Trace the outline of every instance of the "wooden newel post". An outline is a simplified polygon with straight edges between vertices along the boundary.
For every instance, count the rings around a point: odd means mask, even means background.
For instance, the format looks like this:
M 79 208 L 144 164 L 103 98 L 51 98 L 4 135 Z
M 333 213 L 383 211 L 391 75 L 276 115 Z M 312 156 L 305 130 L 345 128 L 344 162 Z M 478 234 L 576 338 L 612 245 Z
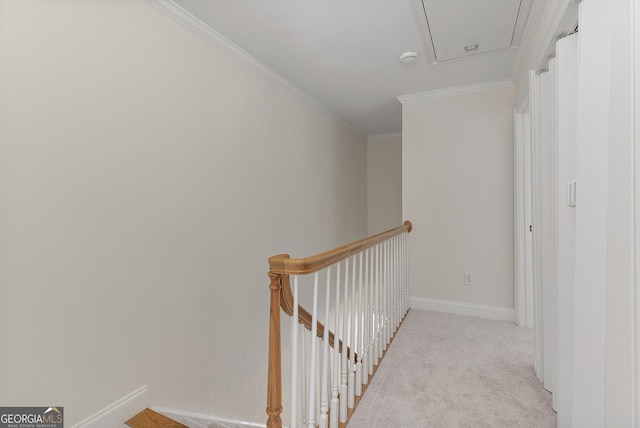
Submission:
M 280 301 L 280 294 L 282 286 L 282 274 L 270 271 L 269 276 L 271 280 L 270 285 L 270 319 L 269 342 L 267 406 L 266 411 L 268 415 L 266 426 L 268 428 L 282 428 L 282 421 L 280 415 L 283 409 L 282 404 L 281 356 L 281 352 Z

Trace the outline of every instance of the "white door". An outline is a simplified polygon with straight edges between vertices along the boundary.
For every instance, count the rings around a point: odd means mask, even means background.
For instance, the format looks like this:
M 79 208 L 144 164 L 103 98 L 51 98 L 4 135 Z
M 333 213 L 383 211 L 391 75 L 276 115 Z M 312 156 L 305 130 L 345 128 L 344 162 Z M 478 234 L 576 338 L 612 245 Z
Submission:
M 576 171 L 578 191 L 576 214 L 574 306 L 572 388 L 572 427 L 606 427 L 604 399 L 605 395 L 605 348 L 607 261 L 607 196 L 608 186 L 609 106 L 609 68 L 611 23 L 609 2 L 597 0 L 584 0 L 580 6 L 578 93 Z
M 576 137 L 577 103 L 578 53 L 578 35 L 574 34 L 558 41 L 556 48 L 557 94 L 557 226 L 558 247 L 557 251 L 558 297 L 558 330 L 557 339 L 558 353 L 557 386 L 553 397 L 557 399 L 558 427 L 571 427 L 573 342 L 575 239 L 576 192 L 577 188 L 576 177 Z
M 543 258 L 543 290 L 544 308 L 543 313 L 545 318 L 544 329 L 545 368 L 544 375 L 544 384 L 546 389 L 553 393 L 552 407 L 557 410 L 556 392 L 557 378 L 558 343 L 557 339 L 558 327 L 558 304 L 557 259 L 557 59 L 553 58 L 549 62 L 545 88 L 547 92 L 547 103 L 548 115 L 546 116 L 548 121 L 542 143 L 543 149 L 543 173 L 545 177 L 543 183 L 544 187 L 543 200 L 543 228 L 542 232 Z
M 571 415 L 571 369 L 573 350 L 573 301 L 575 234 L 575 209 L 567 205 L 567 188 L 571 181 L 571 197 L 575 196 L 576 128 L 577 104 L 577 36 L 571 36 L 558 45 L 556 58 L 549 61 L 549 70 L 535 77 L 535 114 L 536 126 L 534 134 L 534 226 L 534 246 L 536 250 L 535 269 L 537 296 L 537 308 L 536 333 L 539 338 L 537 342 L 537 373 L 545 388 L 553 394 L 552 407 L 559 412 L 559 421 Z M 565 401 L 561 400 L 561 388 L 567 392 Z M 559 387 L 561 375 L 563 386 Z M 559 410 L 562 401 L 563 410 Z
M 542 291 L 542 252 L 540 232 L 541 228 L 540 200 L 541 188 L 539 171 L 541 167 L 541 158 L 538 140 L 540 139 L 542 118 L 541 97 L 540 87 L 541 83 L 541 78 L 531 70 L 529 75 L 531 111 L 530 121 L 531 141 L 530 165 L 531 169 L 531 222 L 533 226 L 532 239 L 532 266 L 534 317 L 534 345 L 535 349 L 534 360 L 534 368 L 536 375 L 540 381 L 544 381 L 544 325 Z
M 557 176 L 557 157 L 555 124 L 556 120 L 555 69 L 555 60 L 550 62 L 550 71 L 531 76 L 532 111 L 533 121 L 532 155 L 533 161 L 533 226 L 535 311 L 536 357 L 535 362 L 536 373 L 546 389 L 553 393 L 555 387 L 557 372 L 557 261 L 556 257 L 557 245 L 556 221 L 557 217 Z

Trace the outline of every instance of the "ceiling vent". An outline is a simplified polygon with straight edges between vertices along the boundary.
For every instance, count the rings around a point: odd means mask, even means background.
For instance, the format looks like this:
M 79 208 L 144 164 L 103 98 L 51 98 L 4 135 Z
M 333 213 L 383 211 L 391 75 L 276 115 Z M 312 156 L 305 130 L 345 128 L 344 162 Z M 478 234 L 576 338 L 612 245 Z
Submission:
M 517 48 L 521 40 L 532 0 L 421 0 L 427 26 L 429 46 L 435 63 L 457 60 L 473 55 L 510 49 Z

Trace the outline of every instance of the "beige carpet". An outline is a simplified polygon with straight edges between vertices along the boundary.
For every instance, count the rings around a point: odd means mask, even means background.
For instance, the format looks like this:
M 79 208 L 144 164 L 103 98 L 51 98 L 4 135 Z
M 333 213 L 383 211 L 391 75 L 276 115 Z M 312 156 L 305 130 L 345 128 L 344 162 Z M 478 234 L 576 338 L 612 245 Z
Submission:
M 536 378 L 533 369 L 533 330 L 521 329 L 510 323 L 412 309 L 405 320 L 368 390 L 349 422 L 349 428 L 354 428 L 493 427 L 517 428 L 556 427 L 556 416 L 551 407 L 551 396 Z

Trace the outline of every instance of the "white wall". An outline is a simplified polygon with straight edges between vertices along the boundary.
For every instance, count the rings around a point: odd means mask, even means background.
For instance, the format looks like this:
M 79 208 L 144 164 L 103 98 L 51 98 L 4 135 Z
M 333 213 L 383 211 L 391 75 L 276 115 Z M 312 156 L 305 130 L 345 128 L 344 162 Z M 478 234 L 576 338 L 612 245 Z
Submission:
M 372 235 L 401 225 L 404 220 L 402 216 L 402 138 L 401 134 L 370 136 L 367 143 L 367 201 L 368 235 Z
M 316 109 L 298 95 L 241 64 L 142 1 L 51 1 L 0 1 L 0 334 L 3 343 L 0 355 L 0 404 L 5 405 L 63 405 L 70 426 L 145 384 L 152 404 L 237 419 L 265 422 L 268 307 L 267 256 L 287 251 L 301 257 L 366 236 L 366 141 Z
M 403 217 L 411 220 L 415 226 L 410 243 L 411 295 L 429 307 L 434 299 L 495 307 L 496 311 L 480 311 L 481 315 L 512 318 L 514 305 L 513 192 L 513 123 L 512 111 L 514 99 L 514 87 L 508 86 L 497 89 L 433 99 L 415 100 L 403 103 Z M 475 285 L 464 286 L 464 272 L 472 273 Z M 445 305 L 453 311 L 457 308 Z

